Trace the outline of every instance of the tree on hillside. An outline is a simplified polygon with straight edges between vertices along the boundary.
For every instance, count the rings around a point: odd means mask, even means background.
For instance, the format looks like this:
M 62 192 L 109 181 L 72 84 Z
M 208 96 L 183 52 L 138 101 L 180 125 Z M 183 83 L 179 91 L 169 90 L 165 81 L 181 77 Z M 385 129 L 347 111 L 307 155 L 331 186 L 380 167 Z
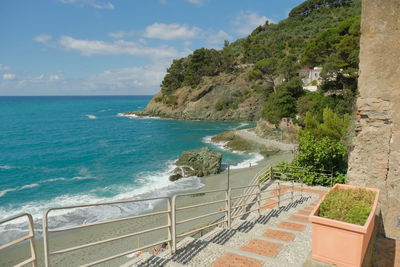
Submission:
M 255 64 L 254 68 L 249 74 L 249 80 L 266 79 L 270 84 L 271 82 L 275 95 L 277 92 L 276 90 L 275 79 L 278 73 L 277 71 L 278 69 L 278 60 L 275 58 L 267 58 L 260 60 Z

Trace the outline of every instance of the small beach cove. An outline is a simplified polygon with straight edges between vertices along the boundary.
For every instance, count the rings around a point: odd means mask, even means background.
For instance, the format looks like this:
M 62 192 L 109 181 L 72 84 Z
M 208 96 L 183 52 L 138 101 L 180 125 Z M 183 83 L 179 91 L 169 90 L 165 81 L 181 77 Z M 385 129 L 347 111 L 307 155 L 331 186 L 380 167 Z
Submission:
M 173 195 L 179 193 L 207 191 L 226 188 L 227 179 L 227 163 L 231 164 L 230 168 L 231 186 L 245 186 L 261 169 L 279 162 L 291 160 L 292 156 L 289 152 L 273 153 L 264 157 L 256 151 L 232 151 L 220 144 L 212 142 L 211 138 L 225 131 L 235 131 L 251 127 L 252 122 L 202 122 L 180 121 L 150 118 L 121 117 L 119 111 L 136 102 L 137 108 L 144 107 L 150 97 L 129 98 L 107 97 L 95 97 L 47 98 L 5 98 L 3 108 L 7 114 L 7 106 L 23 104 L 43 108 L 28 119 L 42 124 L 41 129 L 27 122 L 21 114 L 23 108 L 9 118 L 15 120 L 15 132 L 22 126 L 31 132 L 29 142 L 13 145 L 16 151 L 1 159 L 0 175 L 5 177 L 5 182 L 0 189 L 3 193 L 0 197 L 4 200 L 0 206 L 0 210 L 5 218 L 21 211 L 33 213 L 36 234 L 40 239 L 42 232 L 41 218 L 45 208 L 115 201 L 136 198 L 147 198 Z M 174 162 L 182 151 L 206 146 L 223 154 L 223 173 L 216 175 L 199 178 L 192 177 L 173 182 L 168 181 L 169 173 L 174 167 Z M 77 225 L 125 217 L 159 210 L 163 207 L 162 203 L 156 202 L 140 205 L 112 206 L 85 211 L 70 212 L 62 214 L 57 213 L 50 224 L 53 228 Z M 70 233 L 53 235 L 51 240 L 61 240 L 59 248 L 73 246 L 76 242 L 95 241 L 116 236 L 120 233 L 130 233 L 132 225 L 127 222 L 90 228 L 87 232 L 75 230 Z M 2 232 L 2 241 L 12 240 L 12 235 L 21 236 L 24 225 L 8 225 L 7 231 Z M 2 252 L 1 263 L 24 255 L 22 248 Z M 31 155 L 28 162 L 13 160 L 19 151 L 30 147 Z M 201 195 L 196 197 L 183 197 L 177 202 L 186 205 L 203 200 Z M 147 225 L 158 222 L 156 215 L 153 219 L 136 222 L 133 225 Z M 139 157 L 139 152 L 146 146 L 155 148 L 147 155 Z M 59 111 L 43 116 L 51 108 L 55 108 L 54 102 L 58 102 Z M 59 132 L 65 127 L 69 127 L 76 123 L 78 132 L 69 129 Z M 126 244 L 134 242 L 128 238 L 125 243 L 116 247 L 130 248 Z M 139 136 L 138 127 L 144 127 L 149 130 Z M 84 256 L 95 259 L 95 255 L 83 250 Z M 135 240 L 136 245 L 152 239 L 146 237 L 146 241 L 141 238 Z M 29 176 L 36 179 L 28 182 L 21 178 Z M 45 154 L 41 146 L 44 142 L 48 147 Z M 40 241 L 37 246 L 39 251 L 44 248 Z M 109 131 L 104 125 L 110 125 L 115 130 Z M 68 255 L 68 262 L 74 257 L 75 253 Z M 74 113 L 69 108 L 72 104 L 76 106 Z M 25 138 L 20 132 L 19 143 Z M 40 154 L 42 162 L 35 161 Z M 12 133 L 12 128 L 2 133 Z M 218 210 L 219 205 L 209 208 Z M 74 163 L 74 159 L 79 160 L 79 165 Z M 20 185 L 14 186 L 20 181 L 24 181 Z M 21 125 L 17 125 L 19 116 Z M 58 193 L 56 188 L 64 190 Z M 58 124 L 53 124 L 58 117 Z M 71 134 L 63 137 L 62 133 Z M 160 137 L 154 138 L 155 132 Z M 146 158 L 151 159 L 147 165 Z M 189 223 L 187 227 L 195 227 Z M 54 126 L 60 128 L 55 131 Z M 63 150 L 64 143 L 67 150 Z M 9 179 L 10 185 L 6 186 Z M 64 258 L 60 257 L 61 263 Z
M 101 240 L 162 225 L 166 223 L 166 217 L 162 215 L 138 219 L 91 227 L 86 229 L 71 231 L 64 234 L 53 235 L 49 244 L 57 244 L 57 246 L 50 246 L 52 251 L 64 248 Z M 53 263 L 59 266 L 75 266 L 87 262 L 98 259 L 100 254 L 103 257 L 113 255 L 140 246 L 153 243 L 161 237 L 166 235 L 166 231 L 160 230 L 142 236 L 129 238 L 119 241 L 112 242 L 107 245 L 99 245 L 91 248 L 69 253 L 65 255 L 52 257 Z M 230 170 L 230 181 L 231 187 L 247 186 L 254 176 L 262 170 L 283 161 L 288 161 L 292 160 L 293 156 L 291 152 L 280 152 L 270 157 L 259 162 L 258 165 L 246 168 Z M 210 195 L 202 195 L 201 192 L 221 189 L 225 189 L 227 185 L 227 170 L 219 174 L 201 178 L 202 188 L 192 191 L 192 193 L 201 193 L 194 196 L 190 196 L 179 198 L 177 202 L 177 206 L 187 206 L 209 201 L 222 197 L 218 194 Z M 9 266 L 12 262 L 16 262 L 24 257 L 27 251 L 26 247 L 20 247 L 13 250 L 3 251 L 0 254 L 0 265 Z M 218 210 L 221 205 L 215 204 L 195 209 L 189 213 L 179 215 L 179 219 L 196 216 Z M 202 220 L 185 224 L 183 230 L 189 230 L 204 224 L 208 221 L 212 221 L 218 218 L 219 215 Z M 39 259 L 39 266 L 43 266 L 43 243 L 41 239 L 37 241 L 37 247 Z M 111 262 L 115 265 L 121 264 L 131 259 L 126 257 L 121 258 Z M 155 207 L 154 212 L 165 210 L 165 205 L 161 204 Z M 110 266 L 106 264 L 102 266 Z

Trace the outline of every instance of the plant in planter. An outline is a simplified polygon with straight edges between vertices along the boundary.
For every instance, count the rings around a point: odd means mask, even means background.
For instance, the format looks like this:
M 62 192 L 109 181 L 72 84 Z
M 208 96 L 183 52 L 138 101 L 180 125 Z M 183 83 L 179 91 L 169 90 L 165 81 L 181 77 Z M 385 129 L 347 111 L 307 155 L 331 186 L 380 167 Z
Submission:
M 317 260 L 341 266 L 361 266 L 375 225 L 375 214 L 379 196 L 379 190 L 371 188 L 363 188 L 347 185 L 336 184 L 324 197 L 314 210 L 310 218 L 312 225 L 312 257 Z

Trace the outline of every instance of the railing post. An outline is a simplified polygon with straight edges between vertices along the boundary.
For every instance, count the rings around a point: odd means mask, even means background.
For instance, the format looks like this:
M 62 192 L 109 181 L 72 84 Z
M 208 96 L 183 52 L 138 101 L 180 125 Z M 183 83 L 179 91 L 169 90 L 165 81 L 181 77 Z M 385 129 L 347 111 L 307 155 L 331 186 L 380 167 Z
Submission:
M 171 254 L 174 254 L 176 251 L 176 196 L 175 194 L 172 198 L 171 216 L 171 223 L 172 227 L 171 229 L 172 235 L 172 243 Z
M 301 189 L 301 199 L 303 196 L 303 180 L 300 179 Z
M 261 216 L 261 186 L 259 183 L 257 186 L 258 191 L 257 195 L 258 211 L 258 215 Z
M 278 207 L 280 207 L 280 202 L 281 188 L 279 181 L 277 184 L 278 186 L 278 195 L 277 193 L 278 197 Z
M 169 212 L 167 214 L 167 218 L 168 222 L 167 222 L 169 226 L 168 229 L 168 240 L 169 240 L 168 244 L 170 253 L 172 254 L 172 249 L 173 245 L 172 243 L 172 239 L 173 233 L 172 235 L 173 230 L 172 221 L 172 213 L 171 198 L 168 198 L 167 201 L 167 207 Z M 139 248 L 139 245 L 138 246 Z
M 37 267 L 37 259 L 35 243 L 35 237 L 33 225 L 33 219 L 31 214 L 27 214 L 29 225 L 29 233 L 31 237 L 29 240 L 30 243 L 31 255 L 33 259 L 32 265 L 34 266 L 32 267 Z
M 231 212 L 231 189 L 228 189 L 227 192 L 227 205 L 226 203 L 227 207 L 226 209 L 227 211 L 227 229 L 231 229 L 231 215 L 232 217 Z
M 294 198 L 294 182 L 292 179 L 291 183 L 292 183 L 291 198 L 291 202 L 293 202 Z
M 274 178 L 273 172 L 273 168 L 271 165 L 270 170 L 270 179 L 273 180 Z
M 45 267 L 49 267 L 50 266 L 49 261 L 50 263 L 49 257 L 50 257 L 49 253 L 49 249 L 48 230 L 48 219 L 47 217 L 50 210 L 46 210 L 44 213 L 43 218 L 43 234 L 44 252 L 44 257 Z

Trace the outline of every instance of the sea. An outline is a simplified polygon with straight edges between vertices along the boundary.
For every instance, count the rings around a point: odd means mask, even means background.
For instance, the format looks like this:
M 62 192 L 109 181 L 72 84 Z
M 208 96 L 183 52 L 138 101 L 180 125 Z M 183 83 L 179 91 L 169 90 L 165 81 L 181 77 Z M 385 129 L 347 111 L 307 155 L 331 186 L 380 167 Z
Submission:
M 143 110 L 152 96 L 65 96 L 59 97 L 0 97 L 0 221 L 8 217 L 24 212 L 31 213 L 34 218 L 36 234 L 40 236 L 42 227 L 41 222 L 43 213 L 46 209 L 55 207 L 167 196 L 200 188 L 204 185 L 198 177 L 185 178 L 174 182 L 169 181 L 169 175 L 175 167 L 174 163 L 183 151 L 207 146 L 223 154 L 223 168 L 230 164 L 235 168 L 244 168 L 261 160 L 262 156 L 258 154 L 247 154 L 226 150 L 222 144 L 212 144 L 211 137 L 223 131 L 254 127 L 254 122 L 213 122 L 174 120 L 150 117 L 123 116 L 122 113 L 135 110 Z M 101 207 L 85 211 L 81 209 L 58 212 L 52 218 L 50 227 L 68 226 L 117 218 L 150 210 L 155 207 L 150 203 L 145 206 L 138 205 Z M 9 241 L 22 233 L 27 226 L 21 221 L 0 226 L 0 237 L 1 243 Z

